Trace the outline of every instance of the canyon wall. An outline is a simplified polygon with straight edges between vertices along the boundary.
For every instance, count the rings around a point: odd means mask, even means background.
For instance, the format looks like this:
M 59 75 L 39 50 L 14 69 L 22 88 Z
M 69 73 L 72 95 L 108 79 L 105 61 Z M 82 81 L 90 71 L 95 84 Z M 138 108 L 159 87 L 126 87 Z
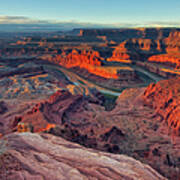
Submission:
M 135 62 L 142 62 L 157 63 L 179 69 L 180 65 L 180 45 L 179 41 L 180 37 L 180 29 L 176 28 L 139 28 L 135 29 L 81 29 L 78 36 L 65 36 L 41 38 L 42 37 L 29 37 L 23 38 L 15 43 L 12 43 L 0 49 L 0 57 L 37 57 L 51 61 L 67 68 L 79 67 L 79 68 L 88 70 L 91 73 L 109 79 L 118 79 L 118 74 L 116 71 L 110 72 L 103 68 L 104 63 L 113 62 L 119 62 L 131 64 Z
M 155 109 L 157 113 L 161 114 L 161 115 L 166 123 L 168 124 L 168 126 L 173 133 L 177 135 L 180 135 L 180 118 L 179 120 L 180 114 L 180 103 L 179 105 L 180 99 L 180 88 L 179 81 L 180 83 L 180 78 L 176 78 L 174 79 L 161 81 L 156 84 L 151 84 L 146 90 L 144 94 L 144 97 L 145 101 L 147 104 Z

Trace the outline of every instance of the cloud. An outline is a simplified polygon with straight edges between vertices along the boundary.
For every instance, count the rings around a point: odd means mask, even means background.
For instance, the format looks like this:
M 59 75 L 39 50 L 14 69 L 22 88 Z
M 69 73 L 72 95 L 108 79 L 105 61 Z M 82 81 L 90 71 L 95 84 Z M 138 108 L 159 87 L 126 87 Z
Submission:
M 41 24 L 50 23 L 47 21 L 34 19 L 22 16 L 0 16 L 0 24 Z
M 163 21 L 147 22 L 136 22 L 130 23 L 132 22 L 122 23 L 110 23 L 108 24 L 96 23 L 80 22 L 75 20 L 69 21 L 48 20 L 43 20 L 35 19 L 23 16 L 6 16 L 0 15 L 0 31 L 48 31 L 67 30 L 71 30 L 75 28 L 128 28 L 147 27 L 180 27 L 180 21 L 178 22 L 168 22 Z
M 180 27 L 180 20 L 179 22 L 173 21 L 175 22 L 171 21 L 170 22 L 166 21 L 156 21 L 154 22 L 150 22 L 148 23 L 152 26 L 163 27 Z
M 114 23 L 113 26 L 118 27 L 125 27 L 129 28 L 138 27 L 175 27 L 179 28 L 180 26 L 180 22 L 170 22 L 166 21 L 168 22 L 162 21 L 148 21 L 150 22 L 146 22 L 136 23 L 137 22 L 133 23 Z

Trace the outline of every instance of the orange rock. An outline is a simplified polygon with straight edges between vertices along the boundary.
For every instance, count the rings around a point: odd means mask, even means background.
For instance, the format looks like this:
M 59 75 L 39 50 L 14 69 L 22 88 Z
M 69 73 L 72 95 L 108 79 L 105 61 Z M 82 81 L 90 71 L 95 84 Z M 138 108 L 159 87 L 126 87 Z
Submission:
M 148 61 L 153 62 L 166 63 L 170 63 L 177 66 L 178 68 L 180 65 L 180 54 L 160 54 L 162 55 L 158 55 L 150 56 L 152 57 L 148 58 Z
M 47 124 L 47 126 L 45 128 L 39 129 L 39 132 L 42 132 L 50 130 L 51 128 L 55 128 L 57 126 L 54 124 Z
M 180 98 L 179 94 L 180 90 L 180 86 L 179 81 L 180 83 L 180 78 L 173 78 L 175 79 L 161 81 L 156 84 L 151 84 L 146 90 L 144 94 L 144 99 L 147 104 L 151 106 L 155 109 L 157 113 L 161 115 L 168 125 L 168 126 L 170 129 L 170 131 L 177 135 L 180 135 L 180 118 L 179 120 L 180 114 L 180 105 L 179 107 Z
M 33 132 L 33 126 L 31 124 L 27 123 L 18 123 L 17 128 L 17 129 L 19 133 L 26 132 Z
M 87 51 L 85 50 L 79 51 L 75 49 L 73 49 L 72 52 L 66 54 L 66 52 L 62 52 L 62 54 L 58 55 L 54 58 L 51 58 L 51 61 L 67 68 L 79 67 L 87 70 L 91 73 L 105 78 L 111 78 L 116 79 L 118 78 L 117 71 L 113 71 L 111 72 L 102 67 L 101 58 L 99 52 L 95 51 Z

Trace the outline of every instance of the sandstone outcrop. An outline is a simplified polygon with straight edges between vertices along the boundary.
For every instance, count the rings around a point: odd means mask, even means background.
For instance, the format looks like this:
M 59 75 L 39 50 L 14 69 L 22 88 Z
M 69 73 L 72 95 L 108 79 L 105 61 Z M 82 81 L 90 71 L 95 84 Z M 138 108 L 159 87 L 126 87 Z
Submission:
M 96 75 L 102 77 L 109 79 L 109 78 L 113 79 L 117 79 L 118 78 L 118 74 L 117 71 L 110 71 L 107 69 L 102 67 L 101 64 L 102 64 L 101 59 L 102 59 L 97 51 L 88 51 L 90 52 L 82 51 L 79 52 L 75 50 L 71 50 L 73 51 L 69 53 L 61 52 L 63 53 L 54 57 L 50 57 L 49 60 L 52 62 L 60 65 L 67 68 L 71 68 L 78 67 L 82 69 L 82 68 L 88 70 L 88 72 Z M 46 56 L 42 58 L 46 59 Z
M 112 56 L 108 58 L 107 57 L 107 61 L 115 61 L 119 62 L 118 61 L 120 62 L 124 60 L 130 60 L 131 58 L 129 54 L 127 53 L 129 53 L 127 48 L 125 46 L 126 42 L 122 42 L 121 44 L 115 47 L 112 53 Z
M 116 36 L 116 40 L 114 41 L 122 41 L 126 39 L 135 38 L 155 39 L 158 39 L 167 38 L 171 32 L 174 33 L 174 31 L 180 31 L 180 29 L 176 28 L 139 28 L 129 29 L 124 28 L 120 29 L 81 29 L 79 35 L 80 36 L 88 37 L 105 36 L 108 38 L 106 39 L 115 39 Z
M 32 108 L 28 110 L 23 114 L 15 119 L 11 120 L 14 129 L 14 131 L 20 122 L 29 125 L 33 125 L 33 132 L 47 132 L 64 138 L 70 141 L 78 143 L 86 147 L 101 150 L 112 153 L 123 154 L 134 157 L 142 162 L 147 163 L 163 175 L 171 179 L 178 179 L 180 172 L 180 165 L 179 161 L 180 153 L 179 149 L 180 147 L 180 137 L 169 131 L 169 126 L 173 130 L 176 130 L 175 126 L 179 127 L 178 120 L 178 108 L 176 110 L 171 104 L 171 99 L 169 104 L 165 103 L 169 101 L 169 99 L 164 98 L 159 105 L 159 98 L 161 99 L 168 94 L 167 86 L 171 84 L 166 85 L 166 82 L 162 81 L 161 84 L 162 94 L 157 90 L 158 93 L 151 93 L 151 87 L 147 88 L 148 89 L 141 88 L 125 90 L 116 101 L 116 106 L 110 111 L 105 111 L 104 107 L 101 105 L 101 101 L 96 99 L 90 99 L 83 97 L 80 95 L 72 95 L 66 91 L 60 91 L 56 93 L 49 99 L 42 102 L 38 103 Z M 173 93 L 173 103 L 179 97 L 177 85 L 174 80 L 173 92 L 169 91 L 171 95 Z M 174 111 L 169 116 L 170 119 L 167 121 L 165 116 L 172 110 Z M 177 119 L 173 122 L 174 118 L 177 114 Z M 149 103 L 153 100 L 153 106 Z M 169 122 L 170 126 L 167 125 L 166 122 Z M 99 97 L 100 100 L 103 97 Z M 166 107 L 163 110 L 162 107 Z
M 67 91 L 57 91 L 56 93 L 52 95 L 49 99 L 41 102 L 35 105 L 31 110 L 27 111 L 24 115 L 20 117 L 20 123 L 27 123 L 32 125 L 33 126 L 33 130 L 34 132 L 38 132 L 48 130 L 53 127 L 51 124 L 61 125 L 65 126 L 66 125 L 68 126 L 69 123 L 73 126 L 78 126 L 79 123 L 86 125 L 86 116 L 91 113 L 87 110 L 91 108 L 95 109 L 96 108 L 96 104 L 98 104 L 102 103 L 100 100 L 91 98 L 92 99 L 89 99 L 80 95 L 73 95 Z M 76 120 L 73 122 L 68 122 L 71 115 L 72 113 L 72 119 L 75 118 L 79 119 L 78 122 Z M 14 128 L 17 126 L 18 129 L 18 124 L 15 117 L 13 124 Z
M 151 84 L 146 90 L 144 94 L 144 98 L 147 104 L 155 109 L 156 113 L 158 113 L 162 116 L 164 120 L 168 125 L 168 126 L 172 132 L 177 135 L 180 135 L 180 118 L 179 120 L 180 114 L 180 103 L 179 105 L 180 99 L 180 88 L 179 81 L 180 83 L 180 78 L 176 78 L 174 79 L 173 79 L 161 81 L 156 84 Z
M 180 51 L 180 32 L 178 31 L 173 31 L 172 33 L 171 31 L 168 37 L 164 39 L 164 43 L 166 44 L 166 52 L 168 53 L 172 53 L 170 54 L 175 53 L 176 53 Z
M 159 63 L 169 64 L 179 69 L 180 67 L 180 54 L 162 54 L 160 55 L 154 55 L 147 59 L 149 60 L 147 61 Z
M 55 180 L 59 179 L 78 180 L 99 179 L 108 180 L 113 179 L 122 180 L 126 179 L 137 180 L 141 179 L 144 180 L 164 180 L 166 179 L 159 174 L 149 166 L 141 163 L 138 161 L 124 155 L 116 155 L 105 153 L 90 149 L 85 148 L 81 146 L 67 141 L 59 137 L 57 137 L 47 134 L 39 134 L 23 133 L 19 134 L 11 134 L 5 137 L 0 140 L 0 180 L 28 179 L 26 180 L 36 179 L 40 180 L 43 179 L 48 180 L 50 179 Z
M 43 63 L 37 61 L 37 63 L 31 59 L 15 59 L 17 58 L 13 59 L 0 60 L 0 98 L 5 99 L 19 98 L 28 99 L 37 99 L 41 98 L 42 99 L 46 96 L 48 96 L 52 94 L 58 90 L 65 88 L 68 83 L 70 83 L 63 74 L 59 72 L 57 73 L 49 67 L 47 66 L 45 62 Z
M 179 39 L 180 29 L 176 28 L 137 28 L 135 29 L 84 29 L 74 30 L 80 32 L 79 36 L 70 36 L 70 35 L 47 37 L 28 37 L 22 38 L 15 43 L 8 44 L 4 47 L 0 49 L 0 55 L 3 57 L 38 57 L 52 62 L 68 68 L 72 68 L 76 67 L 88 70 L 89 74 L 93 74 L 108 79 L 118 79 L 119 77 L 116 71 L 110 72 L 102 65 L 114 61 L 122 63 L 135 63 L 139 61 L 160 63 L 166 66 L 176 66 L 176 68 L 180 68 L 179 59 L 180 48 Z
M 57 60 L 59 63 L 59 64 L 68 68 L 71 68 L 77 66 L 84 68 L 82 67 L 87 67 L 88 65 L 99 66 L 101 65 L 100 56 L 98 52 L 96 51 L 94 51 L 90 52 L 92 51 L 87 52 L 85 51 L 79 52 L 76 50 L 71 50 L 73 51 L 67 54 L 64 52 L 59 56 L 57 56 Z

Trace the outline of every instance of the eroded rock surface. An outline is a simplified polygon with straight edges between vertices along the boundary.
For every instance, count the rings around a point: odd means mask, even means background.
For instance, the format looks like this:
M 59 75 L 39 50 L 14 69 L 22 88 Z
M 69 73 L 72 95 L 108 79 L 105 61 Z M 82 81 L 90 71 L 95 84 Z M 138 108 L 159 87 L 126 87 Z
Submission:
M 169 127 L 165 116 L 173 106 L 171 100 L 164 98 L 162 98 L 170 93 L 175 95 L 169 96 L 175 101 L 179 98 L 178 91 L 178 87 L 175 83 L 178 79 L 163 81 L 156 85 L 152 85 L 146 89 L 147 88 L 141 88 L 125 90 L 119 97 L 116 102 L 116 106 L 110 111 L 106 111 L 102 105 L 100 99 L 89 99 L 80 95 L 73 95 L 66 91 L 61 91 L 56 93 L 47 100 L 37 103 L 22 114 L 17 116 L 14 112 L 14 118 L 11 119 L 9 128 L 10 130 L 13 124 L 13 130 L 18 130 L 18 125 L 23 125 L 19 132 L 23 132 L 25 128 L 29 130 L 32 125 L 34 132 L 44 131 L 80 144 L 86 147 L 92 148 L 118 154 L 125 154 L 129 156 L 134 157 L 142 162 L 149 164 L 161 174 L 171 179 L 178 179 L 180 174 L 180 163 L 179 159 L 180 155 L 180 137 L 174 133 L 174 126 L 180 127 L 176 124 L 178 118 L 173 122 L 174 118 L 169 121 L 174 123 Z M 171 89 L 167 90 L 167 82 L 172 83 L 168 82 L 171 81 L 174 85 L 171 93 Z M 159 92 L 158 87 L 162 90 L 162 94 Z M 172 115 L 177 112 L 173 111 Z M 170 104 L 166 104 L 169 100 Z M 149 103 L 153 101 L 153 105 Z M 159 103 L 159 98 L 162 100 Z M 152 94 L 149 97 L 148 94 Z
M 148 87 L 144 93 L 144 98 L 147 104 L 155 109 L 156 113 L 161 115 L 163 119 L 170 129 L 170 131 L 174 132 L 174 134 L 179 135 L 180 135 L 180 83 L 180 78 L 175 78 L 173 79 L 161 81 L 156 84 L 152 84 Z
M 131 158 L 124 155 L 116 155 L 105 153 L 90 149 L 85 148 L 81 146 L 67 141 L 61 138 L 57 137 L 47 134 L 39 134 L 23 133 L 19 134 L 15 133 L 7 136 L 0 140 L 0 180 L 12 180 L 16 179 L 21 180 L 25 179 L 30 180 L 35 179 L 39 180 L 43 179 L 48 180 L 50 179 L 55 180 L 89 180 L 96 179 L 109 180 L 113 179 L 122 180 L 126 179 L 129 180 L 164 180 L 166 179 L 159 174 L 149 166 L 141 163 Z
M 58 72 L 56 72 L 51 69 L 44 63 L 39 62 L 32 59 L 18 59 L 14 58 L 16 59 L 3 59 L 5 60 L 0 59 L 0 98 L 3 99 L 11 99 L 15 98 L 22 99 L 42 99 L 49 96 L 50 95 L 57 91 L 57 90 L 66 88 L 66 85 L 70 83 L 62 73 Z

